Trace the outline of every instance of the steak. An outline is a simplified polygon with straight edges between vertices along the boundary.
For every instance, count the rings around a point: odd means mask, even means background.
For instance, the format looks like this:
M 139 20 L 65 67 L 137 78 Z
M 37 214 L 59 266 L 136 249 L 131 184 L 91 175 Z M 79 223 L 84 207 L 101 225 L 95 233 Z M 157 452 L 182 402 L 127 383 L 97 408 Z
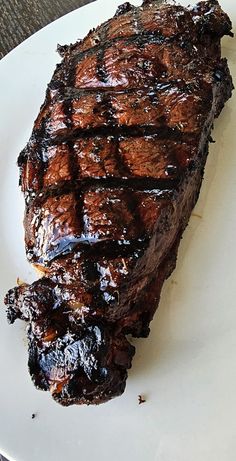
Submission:
M 187 8 L 152 0 L 137 8 L 127 3 L 119 7 L 114 17 L 89 33 L 85 39 L 72 45 L 58 47 L 62 58 L 48 86 L 45 101 L 36 120 L 29 142 L 19 156 L 20 182 L 26 205 L 24 222 L 27 259 L 41 271 L 42 277 L 30 285 L 24 284 L 10 290 L 5 298 L 8 319 L 11 324 L 18 318 L 28 322 L 29 370 L 35 384 L 39 389 L 50 391 L 54 399 L 63 405 L 104 402 L 123 393 L 134 350 L 125 336 L 147 337 L 149 326 L 158 304 L 163 283 L 175 268 L 178 246 L 199 194 L 214 118 L 218 116 L 231 94 L 233 86 L 226 59 L 221 58 L 220 40 L 225 35 L 231 35 L 231 22 L 216 0 L 208 0 Z

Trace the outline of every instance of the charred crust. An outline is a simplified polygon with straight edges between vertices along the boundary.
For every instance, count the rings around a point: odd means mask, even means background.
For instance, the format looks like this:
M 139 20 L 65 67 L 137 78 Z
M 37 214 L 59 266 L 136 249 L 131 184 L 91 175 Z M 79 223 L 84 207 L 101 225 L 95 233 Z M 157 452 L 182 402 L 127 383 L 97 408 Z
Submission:
M 131 11 L 134 9 L 134 6 L 129 3 L 130 2 L 126 2 L 124 3 L 117 8 L 115 15 L 115 17 L 118 17 Z

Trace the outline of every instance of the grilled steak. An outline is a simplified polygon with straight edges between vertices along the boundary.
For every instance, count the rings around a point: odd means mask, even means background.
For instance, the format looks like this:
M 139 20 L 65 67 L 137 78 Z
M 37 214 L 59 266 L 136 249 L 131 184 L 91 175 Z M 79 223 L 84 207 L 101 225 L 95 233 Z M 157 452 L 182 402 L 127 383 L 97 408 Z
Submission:
M 76 403 L 101 403 L 124 392 L 127 373 L 135 350 L 126 338 L 126 334 L 146 337 L 149 332 L 149 324 L 157 307 L 163 282 L 174 270 L 179 242 L 199 194 L 213 121 L 220 113 L 232 90 L 232 83 L 226 60 L 221 58 L 220 40 L 223 35 L 231 33 L 231 22 L 216 0 L 201 2 L 192 8 L 166 4 L 154 0 L 144 2 L 141 7 L 134 7 L 128 3 L 121 6 L 113 18 L 89 33 L 85 39 L 69 46 L 58 47 L 63 59 L 58 66 L 48 87 L 45 101 L 36 120 L 30 140 L 19 157 L 20 181 L 26 204 L 24 225 L 27 257 L 43 273 L 43 277 L 30 285 L 25 284 L 10 290 L 5 299 L 10 324 L 19 318 L 28 322 L 29 357 L 29 369 L 36 386 L 44 390 L 50 390 L 54 399 L 64 405 Z

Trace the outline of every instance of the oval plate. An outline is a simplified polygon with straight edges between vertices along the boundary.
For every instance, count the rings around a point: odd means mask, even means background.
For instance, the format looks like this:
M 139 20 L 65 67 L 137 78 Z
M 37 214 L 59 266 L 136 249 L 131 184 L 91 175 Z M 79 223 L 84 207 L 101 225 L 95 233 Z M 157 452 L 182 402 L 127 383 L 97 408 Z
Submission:
M 13 461 L 73 461 L 77 460 L 129 461 L 235 461 L 236 443 L 236 401 L 235 397 L 236 375 L 235 357 L 236 353 L 236 287 L 235 272 L 236 250 L 235 240 L 236 218 L 236 158 L 235 154 L 236 136 L 236 103 L 234 94 L 215 125 L 213 136 L 217 143 L 211 146 L 201 195 L 181 244 L 176 271 L 165 284 L 159 309 L 151 326 L 151 333 L 148 339 L 134 341 L 137 351 L 124 395 L 99 407 L 79 407 L 64 408 L 53 402 L 49 394 L 37 391 L 32 384 L 27 369 L 27 350 L 24 325 L 20 321 L 11 327 L 7 325 L 4 308 L 0 312 L 0 452 Z M 44 97 L 46 86 L 59 59 L 55 51 L 57 44 L 70 43 L 83 36 L 93 27 L 112 16 L 122 0 L 99 0 L 61 18 L 37 33 L 15 49 L 0 62 L 0 90 L 1 112 L 0 137 L 0 190 L 1 194 L 0 213 L 0 253 L 1 269 L 0 286 L 1 304 L 6 291 L 16 283 L 16 277 L 30 282 L 36 276 L 26 261 L 23 240 L 23 201 L 18 185 L 17 156 L 29 138 L 33 123 Z M 225 38 L 223 42 L 223 53 L 228 57 L 232 74 L 236 76 L 236 52 L 235 39 Z M 222 7 L 236 20 L 236 4 L 231 0 L 221 0 Z M 145 395 L 146 401 L 143 405 L 138 404 L 138 394 Z

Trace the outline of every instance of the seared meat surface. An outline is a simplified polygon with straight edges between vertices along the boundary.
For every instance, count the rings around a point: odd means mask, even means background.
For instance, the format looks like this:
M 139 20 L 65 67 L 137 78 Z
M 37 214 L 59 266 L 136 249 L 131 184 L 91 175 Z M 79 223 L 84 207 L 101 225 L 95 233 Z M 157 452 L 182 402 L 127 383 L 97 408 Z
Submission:
M 6 296 L 7 312 L 10 324 L 18 318 L 28 322 L 29 369 L 36 387 L 51 392 L 54 399 L 65 406 L 75 403 L 101 403 L 124 392 L 128 369 L 131 365 L 134 349 L 125 335 L 148 336 L 149 326 L 158 304 L 163 283 L 174 269 L 179 242 L 199 194 L 213 121 L 219 115 L 233 88 L 226 60 L 221 58 L 220 41 L 224 34 L 231 35 L 231 22 L 216 0 L 209 0 L 188 8 L 153 0 L 144 2 L 141 7 L 134 7 L 128 3 L 120 6 L 113 18 L 89 33 L 85 39 L 73 45 L 58 47 L 63 60 L 57 67 L 47 90 L 45 101 L 35 122 L 31 138 L 19 157 L 20 181 L 26 204 L 24 224 L 27 258 L 43 273 L 43 277 L 30 285 L 25 284 L 10 290 Z

